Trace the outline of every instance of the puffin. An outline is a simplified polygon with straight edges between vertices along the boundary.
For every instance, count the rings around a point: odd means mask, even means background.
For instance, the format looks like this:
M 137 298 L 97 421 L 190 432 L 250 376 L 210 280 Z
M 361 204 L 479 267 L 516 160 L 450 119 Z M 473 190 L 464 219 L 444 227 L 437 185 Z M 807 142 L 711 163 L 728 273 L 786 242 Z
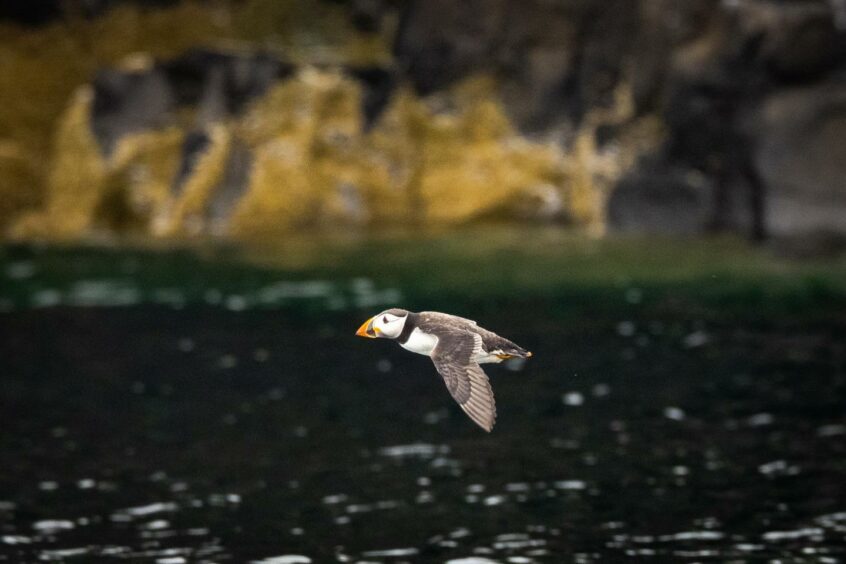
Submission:
M 427 311 L 416 313 L 394 307 L 369 318 L 358 329 L 355 335 L 367 338 L 385 338 L 397 341 L 404 349 L 430 357 L 452 396 L 467 415 L 485 431 L 490 432 L 494 426 L 496 415 L 494 396 L 488 378 L 479 365 L 485 363 L 498 363 L 511 358 L 530 358 L 533 354 L 509 340 L 481 327 L 474 321 L 446 313 Z

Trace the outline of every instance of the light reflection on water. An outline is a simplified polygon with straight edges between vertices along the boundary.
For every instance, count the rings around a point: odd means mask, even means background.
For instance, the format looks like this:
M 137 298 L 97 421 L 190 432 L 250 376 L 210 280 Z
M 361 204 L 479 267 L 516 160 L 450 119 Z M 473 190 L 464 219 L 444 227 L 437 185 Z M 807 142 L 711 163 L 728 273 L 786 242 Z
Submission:
M 200 299 L 207 305 L 222 307 L 231 311 L 241 311 L 259 308 L 275 308 L 293 305 L 299 302 L 314 302 L 320 307 L 330 311 L 339 311 L 351 309 L 375 308 L 398 304 L 402 301 L 402 293 L 396 288 L 378 288 L 371 279 L 358 278 L 346 283 L 339 283 L 319 280 L 301 281 L 280 281 L 238 293 L 228 293 L 214 288 L 206 289 Z M 121 307 L 145 304 L 158 304 L 181 309 L 196 299 L 178 288 L 163 287 L 148 289 L 139 288 L 132 280 L 80 280 L 63 289 L 55 288 L 35 288 L 19 303 L 4 297 L 1 311 L 30 308 L 46 308 L 59 306 L 84 307 Z

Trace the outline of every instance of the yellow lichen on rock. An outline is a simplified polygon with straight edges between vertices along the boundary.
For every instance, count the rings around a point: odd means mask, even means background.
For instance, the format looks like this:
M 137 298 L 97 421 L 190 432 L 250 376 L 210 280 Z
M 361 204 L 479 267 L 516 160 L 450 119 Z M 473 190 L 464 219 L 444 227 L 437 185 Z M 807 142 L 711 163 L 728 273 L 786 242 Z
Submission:
M 247 191 L 232 216 L 232 232 L 247 237 L 272 232 L 283 232 L 300 226 L 339 221 L 361 222 L 366 218 L 363 207 L 357 204 L 363 172 L 367 167 L 360 158 L 362 133 L 361 92 L 357 83 L 339 73 L 306 68 L 295 77 L 275 87 L 250 109 L 239 129 L 241 136 L 256 154 Z
M 102 224 L 109 229 L 120 229 L 126 227 L 122 222 L 132 220 L 141 230 L 149 231 L 150 219 L 168 205 L 172 183 L 179 165 L 180 151 L 183 133 L 175 127 L 133 134 L 119 140 L 110 158 L 104 157 L 90 127 L 91 93 L 87 86 L 79 90 L 62 118 L 57 132 L 43 211 L 26 214 L 12 225 L 11 234 L 16 237 L 77 238 Z
M 371 64 L 389 62 L 391 58 L 387 30 L 377 33 L 360 33 L 352 26 L 346 8 L 334 3 L 293 0 L 251 0 L 235 3 L 212 3 L 186 0 L 165 8 L 146 9 L 128 5 L 116 5 L 97 18 L 84 18 L 70 2 L 59 21 L 34 29 L 0 22 L 0 132 L 22 152 L 22 158 L 0 157 L 0 190 L 4 193 L 21 189 L 20 197 L 4 198 L 4 211 L 0 212 L 0 230 L 20 218 L 24 210 L 43 209 L 19 225 L 49 227 L 41 222 L 48 197 L 50 169 L 55 167 L 43 155 L 52 153 L 58 125 L 73 94 L 100 69 L 119 65 L 129 53 L 143 53 L 156 60 L 167 60 L 194 48 L 247 40 L 251 48 L 258 44 L 298 61 L 310 60 L 340 64 Z
M 233 217 L 233 230 L 242 235 L 285 231 L 306 225 L 365 224 L 383 226 L 412 224 L 418 221 L 453 224 L 496 215 L 515 216 L 521 196 L 533 197 L 538 185 L 557 187 L 561 180 L 557 151 L 548 146 L 522 141 L 494 96 L 490 79 L 473 79 L 461 84 L 443 100 L 424 101 L 402 88 L 369 133 L 364 131 L 361 116 L 361 94 L 359 84 L 337 72 L 308 69 L 295 78 L 271 90 L 245 117 L 241 126 L 243 138 L 258 152 L 250 185 Z M 449 113 L 437 110 L 440 105 L 454 107 Z
M 315 146 L 318 132 L 320 98 L 335 85 L 327 76 L 312 69 L 305 69 L 292 79 L 274 87 L 247 112 L 239 129 L 240 134 L 255 155 L 247 190 L 232 214 L 231 229 L 237 236 L 252 237 L 275 232 L 283 232 L 315 221 L 319 202 L 314 180 Z
M 89 228 L 101 199 L 107 171 L 107 166 L 89 125 L 93 96 L 90 87 L 83 87 L 78 90 L 60 121 L 55 140 L 54 154 L 49 174 L 46 207 L 45 211 L 26 216 L 12 227 L 12 234 L 20 237 L 50 235 L 60 238 L 75 238 L 80 236 Z
M 239 238 L 251 239 L 284 233 L 306 226 L 314 220 L 319 204 L 311 179 L 300 158 L 304 154 L 294 145 L 281 140 L 262 145 L 256 152 L 248 191 L 239 202 L 232 215 L 230 223 L 232 234 Z
M 473 79 L 457 88 L 453 100 L 457 109 L 449 114 L 432 114 L 425 122 L 428 126 L 424 131 L 420 186 L 420 194 L 427 220 L 436 223 L 463 223 L 477 218 L 497 216 L 514 217 L 521 197 L 530 193 L 535 185 L 557 185 L 560 179 L 557 151 L 552 147 L 523 140 L 512 126 L 487 79 Z
M 369 167 L 367 188 L 365 195 L 373 222 L 380 224 L 392 222 L 409 225 L 416 225 L 423 221 L 424 210 L 420 192 L 423 169 L 422 155 L 425 149 L 426 133 L 431 112 L 426 106 L 409 88 L 403 87 L 398 90 L 372 130 L 364 138 L 364 161 Z
M 59 155 L 55 150 L 57 131 L 65 117 L 70 98 L 101 68 L 116 65 L 126 56 L 135 52 L 144 52 L 155 58 L 171 58 L 192 47 L 220 37 L 223 31 L 214 12 L 207 5 L 194 2 L 183 2 L 164 10 L 142 10 L 128 6 L 119 6 L 94 19 L 75 17 L 71 4 L 63 20 L 33 29 L 0 23 L 0 107 L 0 131 L 14 141 L 28 162 L 35 162 L 34 174 L 36 181 L 19 189 L 27 192 L 27 197 L 14 200 L 27 205 L 17 209 L 18 213 L 41 203 L 46 207 L 52 182 L 50 170 L 58 166 L 43 156 L 47 154 Z M 15 170 L 4 166 L 0 170 L 0 184 L 15 182 Z M 17 233 L 24 222 L 38 229 L 40 211 L 12 230 Z
M 172 206 L 174 182 L 179 169 L 184 133 L 180 128 L 173 126 L 160 130 L 148 131 L 130 135 L 119 140 L 113 154 L 109 160 L 110 170 L 109 175 L 110 183 L 123 193 L 122 197 L 133 216 L 138 218 L 147 231 L 153 233 L 162 225 L 163 219 Z
M 562 169 L 566 178 L 564 185 L 568 212 L 574 223 L 583 227 L 591 234 L 597 236 L 605 234 L 607 200 L 614 185 L 624 173 L 634 166 L 641 155 L 656 148 L 663 138 L 663 132 L 658 120 L 652 116 L 635 117 L 635 108 L 630 84 L 622 81 L 615 91 L 614 104 L 608 108 L 595 108 L 588 113 L 575 136 L 569 150 L 564 153 Z M 608 125 L 619 126 L 620 132 L 615 141 L 605 148 L 598 147 L 596 132 L 599 127 Z
M 336 71 L 308 70 L 270 91 L 245 117 L 241 126 L 242 136 L 257 153 L 250 185 L 232 218 L 233 231 L 244 236 L 284 231 L 307 225 L 367 224 L 385 226 L 422 222 L 454 224 L 499 214 L 514 217 L 514 207 L 522 195 L 530 195 L 537 185 L 556 186 L 561 180 L 557 152 L 550 147 L 520 140 L 494 96 L 489 79 L 475 79 L 460 85 L 444 104 L 456 107 L 451 113 L 437 111 L 438 101 L 428 103 L 401 89 L 370 132 L 363 131 L 360 86 Z
M 595 139 L 596 126 L 628 119 L 626 108 L 590 115 L 567 152 L 554 144 L 528 141 L 509 122 L 491 79 L 475 78 L 459 84 L 450 91 L 424 99 L 401 87 L 375 124 L 367 131 L 362 112 L 362 84 L 340 70 L 305 67 L 293 77 L 272 87 L 240 116 L 205 127 L 208 143 L 196 156 L 183 155 L 183 144 L 192 122 L 131 134 L 119 140 L 108 160 L 102 156 L 90 127 L 91 93 L 82 89 L 64 115 L 57 137 L 45 212 L 18 224 L 18 233 L 77 237 L 99 226 L 118 231 L 135 228 L 156 236 L 224 235 L 248 240 L 282 235 L 306 228 L 365 226 L 456 225 L 485 219 L 552 219 L 566 217 L 594 232 L 602 232 L 606 191 L 635 158 L 643 136 L 633 135 L 625 147 L 598 148 Z M 244 180 L 230 174 L 234 160 L 249 174 Z M 181 166 L 190 168 L 184 178 L 176 178 Z
M 0 140 L 0 235 L 3 227 L 19 213 L 21 209 L 34 206 L 40 201 L 41 195 L 38 186 L 41 180 L 39 176 L 39 163 L 33 161 L 15 142 Z

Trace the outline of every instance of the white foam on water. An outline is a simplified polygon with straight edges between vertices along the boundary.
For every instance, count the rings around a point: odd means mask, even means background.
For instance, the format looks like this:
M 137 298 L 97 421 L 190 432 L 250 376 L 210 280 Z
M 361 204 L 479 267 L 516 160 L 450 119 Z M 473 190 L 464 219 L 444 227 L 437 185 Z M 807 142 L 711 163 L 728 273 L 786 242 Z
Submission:
M 75 283 L 67 293 L 66 300 L 71 305 L 85 307 L 111 307 L 135 305 L 141 301 L 141 294 L 138 289 L 120 281 L 108 280 L 82 280 Z
M 720 556 L 720 551 L 711 549 L 701 549 L 699 550 L 678 550 L 673 552 L 674 555 L 685 558 L 712 558 Z
M 152 297 L 153 301 L 157 303 L 170 305 L 176 307 L 182 307 L 185 305 L 186 301 L 185 295 L 179 289 L 173 288 L 158 288 L 153 291 Z
M 821 437 L 828 437 L 842 435 L 846 434 L 846 425 L 838 424 L 831 424 L 822 426 L 817 429 L 817 435 Z
M 23 280 L 32 277 L 36 272 L 36 265 L 31 261 L 17 261 L 9 264 L 6 269 L 6 275 L 9 279 L 16 280 Z
M 492 545 L 495 550 L 510 550 L 530 548 L 538 547 L 542 547 L 546 545 L 547 541 L 543 539 L 522 538 L 516 539 L 517 538 L 509 540 L 497 540 Z
M 752 427 L 757 427 L 771 425 L 774 421 L 774 415 L 767 413 L 758 413 L 747 418 L 747 424 Z
M 600 383 L 593 386 L 592 390 L 592 394 L 596 397 L 605 397 L 611 393 L 611 389 L 609 385 L 604 383 Z
M 283 555 L 277 556 L 254 561 L 252 564 L 309 564 L 313 561 L 309 557 L 302 555 Z
M 758 469 L 760 473 L 766 475 L 796 475 L 800 473 L 800 468 L 795 465 L 790 465 L 784 460 L 776 460 L 760 465 Z
M 32 543 L 32 539 L 28 537 L 20 535 L 4 535 L 0 537 L 0 542 L 2 542 L 9 545 L 28 544 Z
M 341 503 L 347 500 L 348 496 L 345 494 L 334 494 L 332 495 L 328 495 L 323 498 L 323 503 L 329 505 Z
M 669 406 L 664 409 L 663 413 L 665 418 L 672 420 L 679 421 L 684 420 L 686 416 L 685 412 L 680 408 L 673 406 Z
M 683 339 L 683 343 L 686 348 L 695 348 L 700 347 L 706 344 L 710 341 L 710 336 L 703 331 L 699 330 L 689 334 Z
M 777 542 L 787 540 L 792 540 L 811 537 L 821 537 L 825 534 L 823 528 L 811 527 L 801 529 L 786 531 L 772 531 L 764 533 L 762 536 L 763 540 Z
M 846 511 L 823 515 L 815 519 L 816 522 L 823 526 L 832 527 L 846 525 Z
M 79 548 L 57 549 L 40 551 L 39 556 L 39 560 L 54 561 L 64 561 L 65 559 L 87 555 L 91 552 L 87 547 L 77 547 Z
M 129 521 L 136 517 L 142 517 L 164 512 L 173 512 L 178 510 L 178 505 L 173 502 L 157 502 L 146 505 L 133 507 L 122 509 L 112 514 L 111 519 L 114 521 Z
M 584 396 L 582 393 L 575 391 L 565 393 L 562 397 L 562 403 L 569 406 L 576 407 L 580 406 L 584 404 Z
M 276 304 L 289 300 L 305 299 L 326 298 L 331 296 L 337 293 L 335 285 L 330 282 L 319 280 L 315 281 L 294 282 L 288 281 L 278 282 L 262 288 L 258 290 L 257 295 L 258 302 L 269 305 Z
M 427 458 L 432 457 L 438 454 L 447 454 L 451 451 L 447 445 L 436 445 L 424 443 L 416 443 L 405 445 L 398 445 L 380 448 L 378 452 L 381 455 L 396 458 L 405 458 L 412 457 Z
M 669 541 L 679 541 L 700 540 L 704 541 L 719 540 L 725 537 L 724 533 L 717 531 L 709 531 L 686 531 L 659 537 L 659 540 L 666 542 Z
M 62 301 L 62 293 L 55 289 L 45 289 L 35 292 L 31 297 L 31 302 L 32 306 L 37 308 L 57 306 Z
M 502 533 L 504 534 L 499 534 L 495 536 L 496 541 L 505 541 L 526 540 L 530 538 L 528 534 L 524 533 Z
M 751 552 L 763 550 L 765 548 L 763 545 L 748 543 L 739 543 L 734 546 L 734 548 L 740 551 L 745 552 Z
M 394 557 L 415 556 L 420 552 L 415 548 L 393 548 L 395 549 L 390 549 L 367 551 L 363 553 L 363 556 L 368 557 Z
M 502 495 L 493 495 L 486 497 L 483 501 L 484 505 L 489 506 L 494 506 L 499 505 L 505 502 L 507 498 Z
M 621 336 L 626 337 L 630 337 L 634 335 L 636 330 L 636 327 L 634 323 L 630 321 L 623 321 L 617 324 L 617 333 Z
M 554 487 L 558 489 L 565 490 L 584 490 L 587 486 L 585 482 L 580 480 L 562 480 L 554 482 Z
M 445 564 L 501 564 L 497 561 L 486 558 L 474 556 L 472 557 L 468 557 L 448 560 Z
M 45 534 L 53 534 L 62 531 L 71 530 L 75 528 L 74 522 L 69 520 L 42 520 L 34 523 L 32 526 L 35 530 Z
M 449 533 L 449 537 L 454 539 L 467 537 L 472 533 L 468 528 L 464 527 L 459 528 L 454 530 Z

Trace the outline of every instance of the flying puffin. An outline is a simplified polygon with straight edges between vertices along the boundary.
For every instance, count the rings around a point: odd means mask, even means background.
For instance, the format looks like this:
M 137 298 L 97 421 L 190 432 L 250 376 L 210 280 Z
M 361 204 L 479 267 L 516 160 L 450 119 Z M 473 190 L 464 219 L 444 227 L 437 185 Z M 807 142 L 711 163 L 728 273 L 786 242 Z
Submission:
M 367 338 L 386 338 L 396 340 L 406 350 L 428 356 L 432 359 L 437 370 L 443 378 L 450 393 L 467 415 L 477 424 L 488 432 L 492 430 L 496 416 L 496 411 L 493 393 L 486 375 L 479 365 L 483 363 L 499 363 L 512 357 L 529 358 L 532 354 L 514 343 L 492 332 L 478 326 L 475 321 L 452 315 L 438 312 L 425 312 L 415 313 L 393 307 L 365 321 L 355 334 Z

